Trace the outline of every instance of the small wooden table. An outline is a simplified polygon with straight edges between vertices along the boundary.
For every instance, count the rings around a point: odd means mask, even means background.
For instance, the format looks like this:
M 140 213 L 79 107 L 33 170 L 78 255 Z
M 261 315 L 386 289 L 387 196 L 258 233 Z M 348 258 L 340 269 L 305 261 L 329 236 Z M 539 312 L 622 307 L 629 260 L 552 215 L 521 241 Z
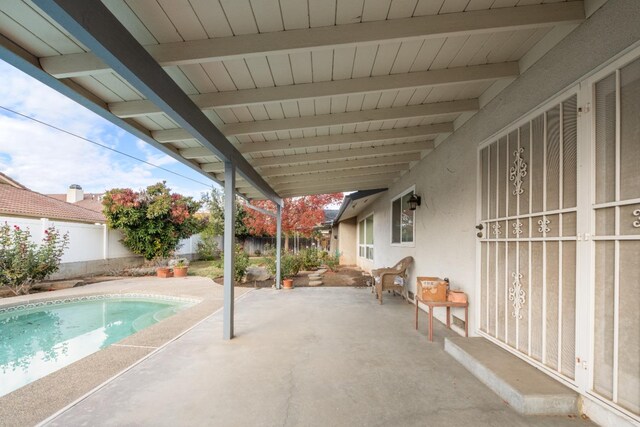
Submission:
M 429 341 L 433 342 L 433 309 L 436 307 L 446 307 L 446 325 L 450 330 L 450 315 L 451 307 L 461 307 L 465 309 L 465 336 L 468 337 L 468 302 L 460 303 L 462 302 L 451 302 L 447 301 L 441 302 L 424 301 L 416 295 L 415 314 L 415 323 L 416 331 L 418 328 L 418 315 L 419 309 L 418 302 L 423 303 L 429 307 Z

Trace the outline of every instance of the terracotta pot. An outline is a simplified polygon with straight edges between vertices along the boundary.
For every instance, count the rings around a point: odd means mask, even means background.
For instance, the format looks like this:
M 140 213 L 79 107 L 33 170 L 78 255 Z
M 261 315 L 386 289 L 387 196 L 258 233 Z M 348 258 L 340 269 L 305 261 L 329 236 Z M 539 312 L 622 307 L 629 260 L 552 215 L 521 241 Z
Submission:
M 166 267 L 159 267 L 157 270 L 157 277 L 162 278 L 168 278 L 173 277 L 173 274 L 170 268 Z
M 282 284 L 283 282 L 283 288 L 286 289 L 293 289 L 293 279 L 283 279 Z
M 188 267 L 186 266 L 183 267 L 175 267 L 173 268 L 173 272 L 175 277 L 187 277 Z

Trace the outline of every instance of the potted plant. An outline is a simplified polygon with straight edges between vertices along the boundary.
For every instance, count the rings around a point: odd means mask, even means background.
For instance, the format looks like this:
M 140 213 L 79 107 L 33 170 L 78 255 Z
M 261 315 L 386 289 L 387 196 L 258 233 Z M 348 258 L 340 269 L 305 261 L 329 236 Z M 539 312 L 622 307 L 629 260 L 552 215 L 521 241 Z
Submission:
M 294 254 L 284 254 L 281 258 L 281 276 L 283 288 L 288 290 L 293 289 L 293 279 L 298 273 L 302 265 L 301 260 L 299 256 Z
M 284 289 L 293 289 L 293 277 L 297 275 L 302 266 L 301 260 L 299 256 L 291 253 L 286 253 L 281 255 L 280 276 Z M 267 260 L 270 272 L 275 276 L 276 272 L 276 261 L 275 256 L 267 258 Z
M 185 277 L 187 276 L 188 268 L 188 264 L 186 259 L 180 259 L 174 264 L 173 269 L 173 273 L 175 277 Z
M 173 277 L 173 273 L 170 267 L 166 266 L 158 266 L 156 270 L 156 274 L 158 278 L 168 278 Z

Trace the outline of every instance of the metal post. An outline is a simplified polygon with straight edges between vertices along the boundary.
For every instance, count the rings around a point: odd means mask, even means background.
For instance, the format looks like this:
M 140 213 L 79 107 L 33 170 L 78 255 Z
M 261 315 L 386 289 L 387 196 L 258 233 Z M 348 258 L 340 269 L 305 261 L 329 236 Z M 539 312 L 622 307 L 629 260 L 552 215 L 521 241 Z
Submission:
M 276 241 L 276 289 L 281 289 L 281 239 L 282 217 L 282 207 L 279 205 L 277 205 L 277 214 L 276 218 L 277 222 Z
M 223 339 L 228 340 L 232 339 L 234 335 L 234 254 L 235 232 L 234 228 L 235 218 L 235 166 L 232 162 L 225 161 L 224 182 L 224 240 L 223 244 L 224 262 L 224 304 L 223 327 Z

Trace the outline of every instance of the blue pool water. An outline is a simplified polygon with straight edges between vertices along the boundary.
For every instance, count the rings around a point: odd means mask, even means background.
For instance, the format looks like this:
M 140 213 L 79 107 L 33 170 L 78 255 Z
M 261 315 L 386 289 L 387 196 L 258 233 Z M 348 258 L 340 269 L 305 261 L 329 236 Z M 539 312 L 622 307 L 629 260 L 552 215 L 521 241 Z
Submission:
M 104 299 L 60 303 L 32 308 L 18 309 L 10 312 L 0 313 L 0 397 L 110 345 L 175 313 L 187 305 L 184 301 L 141 299 L 110 298 Z

